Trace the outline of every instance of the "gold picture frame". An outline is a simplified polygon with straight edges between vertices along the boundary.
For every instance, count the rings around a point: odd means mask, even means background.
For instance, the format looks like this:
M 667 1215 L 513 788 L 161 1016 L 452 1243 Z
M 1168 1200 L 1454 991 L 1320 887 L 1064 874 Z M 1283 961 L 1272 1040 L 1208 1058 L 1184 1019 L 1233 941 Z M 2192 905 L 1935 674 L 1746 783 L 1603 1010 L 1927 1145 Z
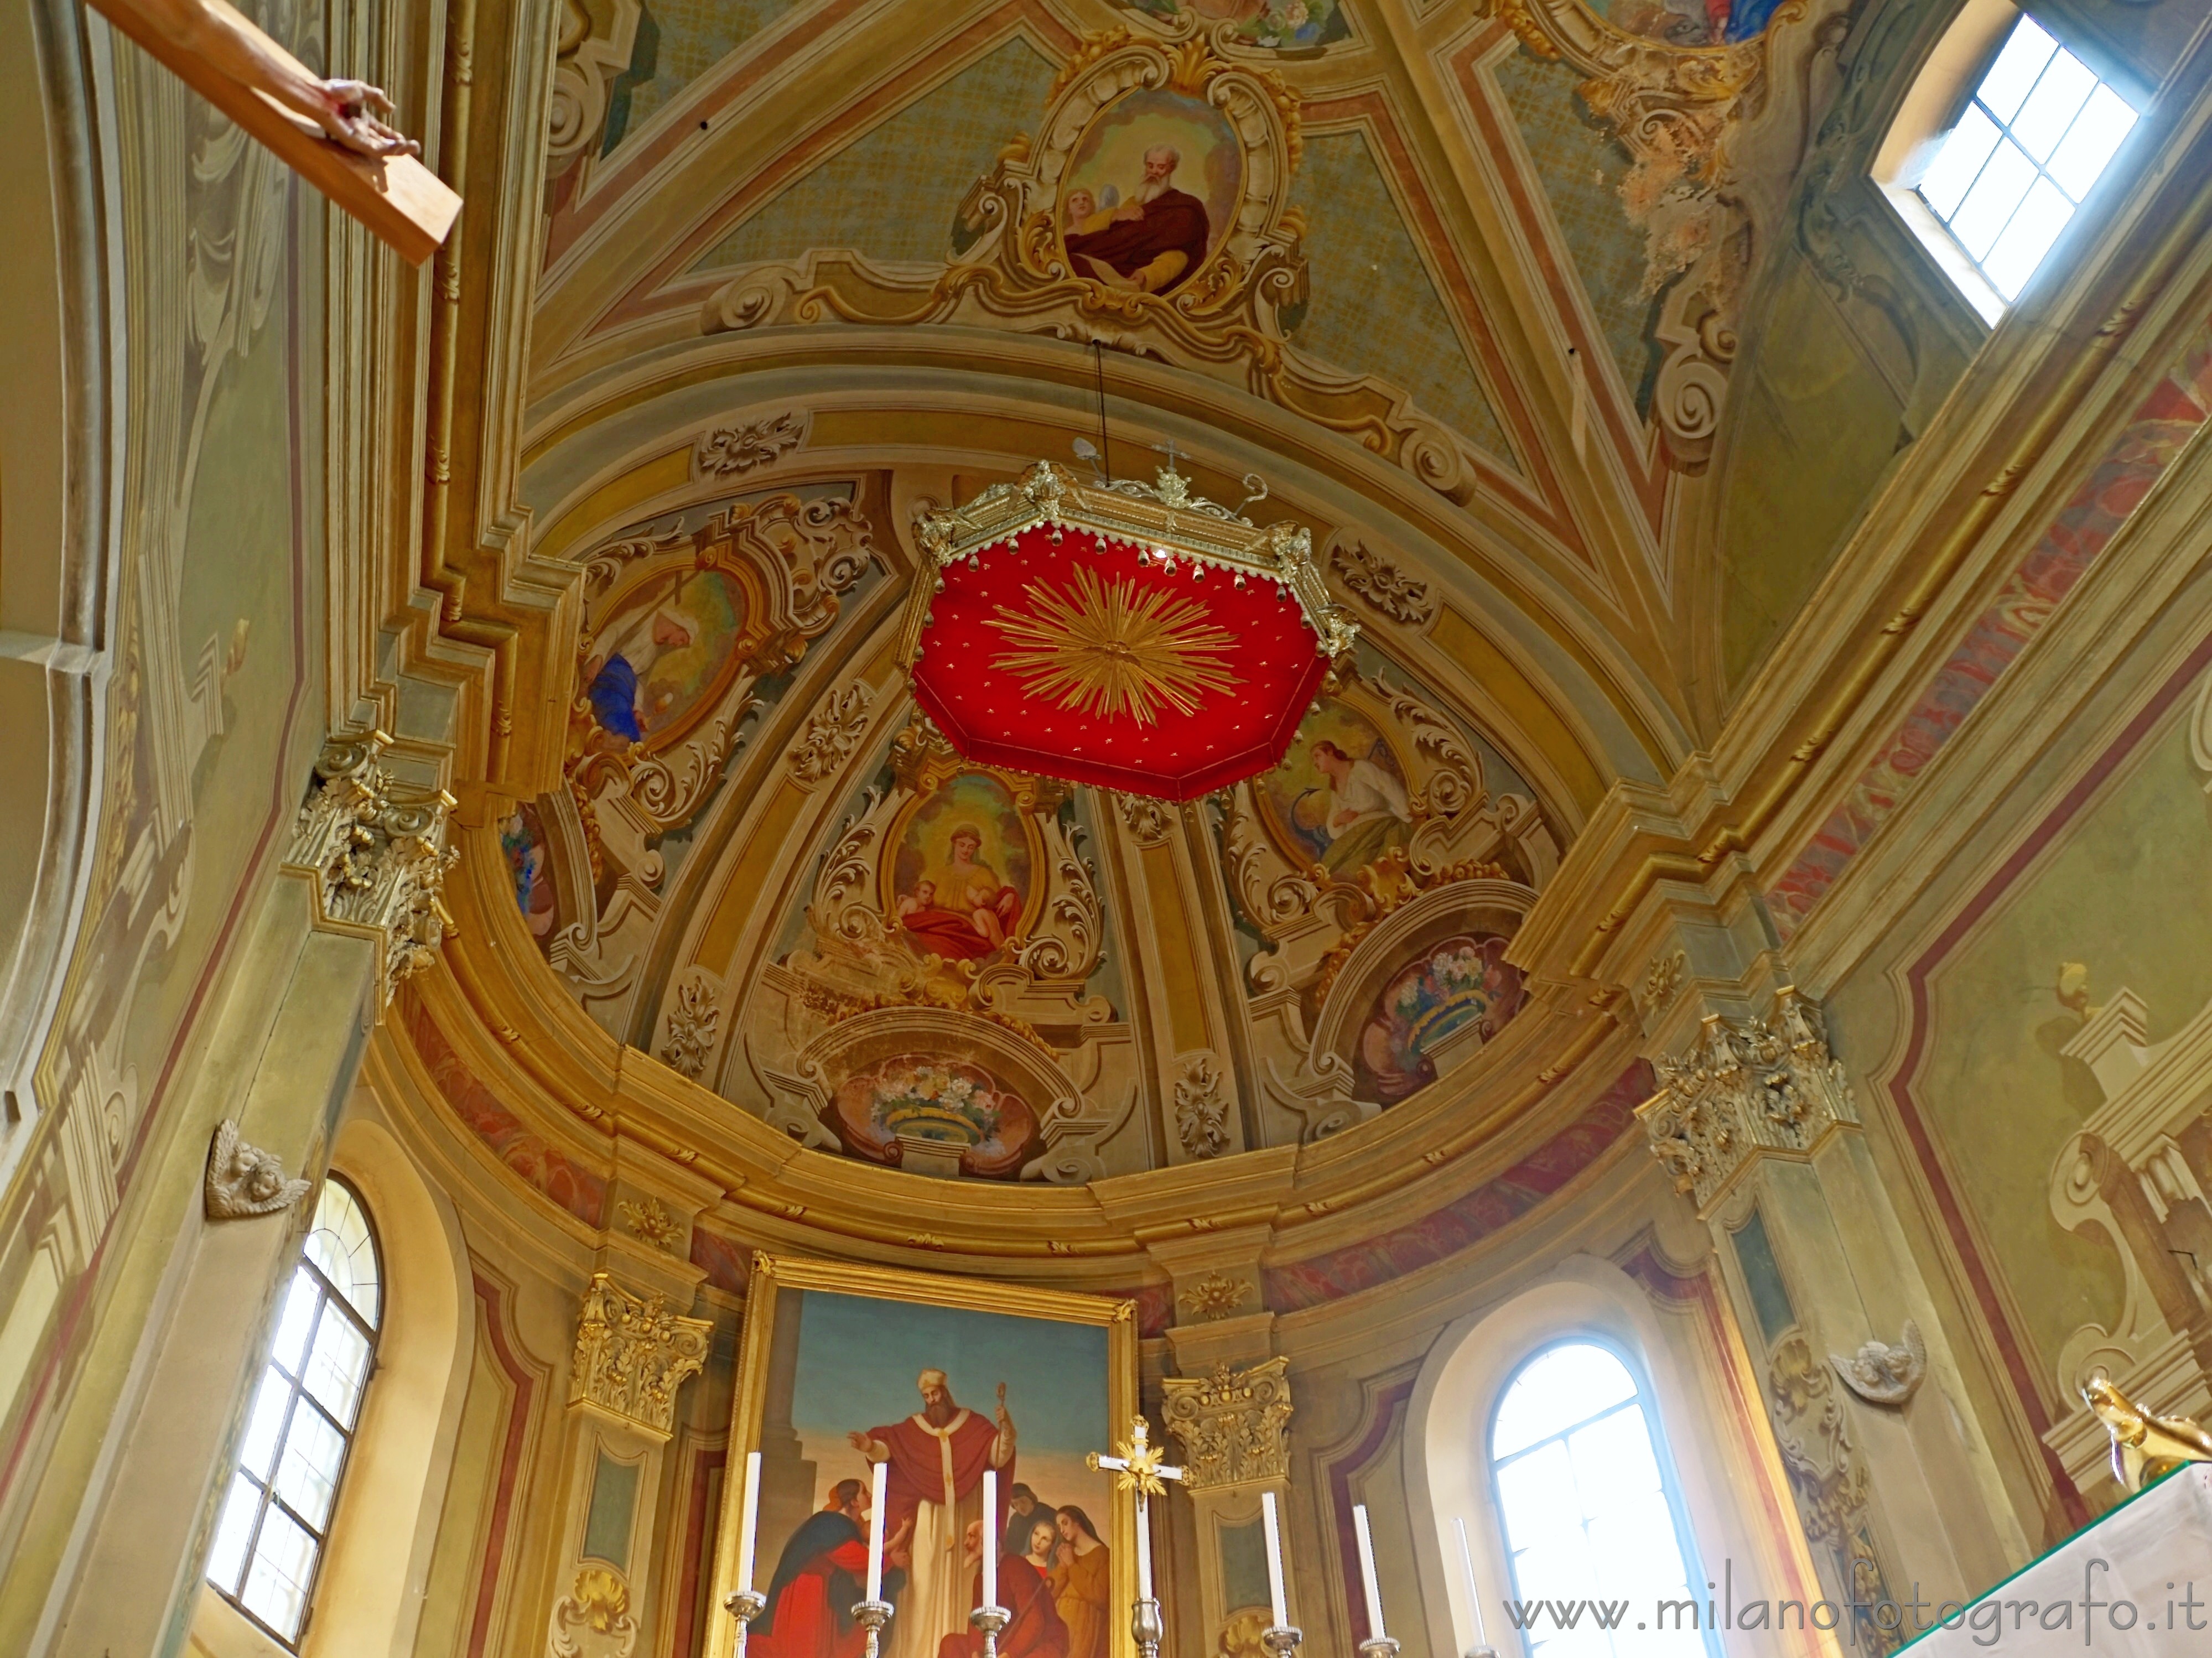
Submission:
M 1079 1450 L 1109 1451 L 1127 1436 L 1139 1400 L 1135 1304 L 1128 1300 L 762 1252 L 753 1257 L 735 1379 L 726 1475 L 714 1555 L 708 1658 L 734 1658 L 737 1625 L 724 1603 L 736 1588 L 745 1454 L 763 1450 L 763 1496 L 754 1571 L 755 1585 L 765 1591 L 790 1530 L 790 1488 L 799 1480 L 809 1486 L 806 1513 L 818 1507 L 818 1492 L 840 1473 L 856 1476 L 865 1467 L 855 1451 L 853 1469 L 830 1471 L 831 1456 L 791 1462 L 791 1448 L 827 1444 L 819 1424 L 797 1421 L 800 1410 L 835 1410 L 816 1389 L 797 1404 L 801 1367 L 821 1364 L 857 1311 L 842 1303 L 853 1297 L 934 1312 L 936 1317 L 887 1320 L 881 1345 L 871 1344 L 870 1357 L 945 1337 L 970 1314 L 1101 1332 L 1103 1407 L 1073 1402 L 1073 1389 L 1051 1390 L 1058 1436 L 1097 1437 Z M 1079 1489 L 1103 1509 L 1109 1558 L 1106 1639 L 1111 1658 L 1135 1658 L 1127 1614 L 1135 1595 L 1135 1498 L 1108 1475 L 1093 1471 L 1080 1476 L 1056 1472 L 1054 1479 L 1088 1480 Z M 792 1299 L 811 1292 L 839 1298 L 823 1307 L 836 1313 L 814 1351 L 807 1348 L 806 1303 Z M 1043 1360 L 1055 1345 L 1081 1355 L 1092 1343 L 1073 1336 L 1056 1343 L 1042 1330 L 1024 1349 Z M 1024 1472 L 1021 1390 L 1009 1389 L 1008 1406 L 1016 1426 L 1016 1479 Z M 981 1346 L 1000 1345 L 1007 1333 L 994 1324 L 968 1324 Z M 927 1362 L 951 1373 L 957 1401 L 963 1375 L 949 1352 Z M 778 1420 L 770 1422 L 771 1382 L 781 1391 Z M 1060 1447 L 1051 1465 L 1059 1471 L 1078 1447 Z M 886 1376 L 905 1376 L 906 1361 L 894 1358 Z M 785 1488 L 776 1507 L 769 1495 L 780 1478 Z M 764 1429 L 772 1429 L 775 1444 L 763 1444 Z

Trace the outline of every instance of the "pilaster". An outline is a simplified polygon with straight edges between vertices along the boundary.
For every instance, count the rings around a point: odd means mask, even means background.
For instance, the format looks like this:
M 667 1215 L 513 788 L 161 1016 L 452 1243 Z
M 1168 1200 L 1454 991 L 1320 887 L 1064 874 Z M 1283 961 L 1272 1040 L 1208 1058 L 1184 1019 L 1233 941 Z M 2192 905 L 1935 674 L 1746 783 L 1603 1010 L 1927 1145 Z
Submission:
M 1856 1101 L 1817 1007 L 1786 984 L 1773 991 L 1762 1011 L 1738 1017 L 1692 990 L 1662 1019 L 1680 1045 L 1653 1053 L 1660 1089 L 1638 1109 L 1654 1155 L 1711 1230 L 1741 1326 L 1765 1376 L 1767 1414 L 1826 1594 L 1839 1603 L 1966 1598 L 2011 1569 L 1995 1540 L 2003 1534 L 1986 1447 L 1971 1434 L 1955 1402 L 1962 1394 L 1934 1314 L 1864 1139 Z

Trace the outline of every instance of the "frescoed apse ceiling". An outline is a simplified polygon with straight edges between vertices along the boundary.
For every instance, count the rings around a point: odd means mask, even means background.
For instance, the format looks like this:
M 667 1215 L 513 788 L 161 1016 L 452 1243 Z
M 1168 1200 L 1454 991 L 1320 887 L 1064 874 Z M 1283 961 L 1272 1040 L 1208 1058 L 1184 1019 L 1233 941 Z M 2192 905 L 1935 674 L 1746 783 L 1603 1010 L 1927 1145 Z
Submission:
M 1324 1139 L 1389 1114 L 1540 1096 L 1591 1047 L 1572 990 L 1526 982 L 1510 941 L 1609 784 L 1662 782 L 1708 741 L 1969 339 L 1949 311 L 1901 301 L 1838 174 L 1838 157 L 1871 143 L 1917 14 L 1839 69 L 1846 6 L 1826 0 L 1666 5 L 1625 0 L 1017 0 L 866 5 L 833 0 L 568 0 L 557 62 L 520 468 L 533 556 L 582 574 L 544 684 L 520 689 L 514 736 L 543 789 L 495 803 L 462 896 L 560 1042 L 610 1042 L 820 1153 L 983 1181 L 1066 1183 Z M 1101 436 L 1115 475 L 1148 477 L 1170 444 L 1200 494 L 1298 523 L 1362 633 L 1280 767 L 1181 807 L 967 765 L 916 716 L 896 650 L 918 517 Z M 1844 363 L 1832 475 L 1773 490 L 1776 386 L 1823 374 L 1822 349 Z M 1737 343 L 1780 315 L 1798 355 L 1771 362 Z

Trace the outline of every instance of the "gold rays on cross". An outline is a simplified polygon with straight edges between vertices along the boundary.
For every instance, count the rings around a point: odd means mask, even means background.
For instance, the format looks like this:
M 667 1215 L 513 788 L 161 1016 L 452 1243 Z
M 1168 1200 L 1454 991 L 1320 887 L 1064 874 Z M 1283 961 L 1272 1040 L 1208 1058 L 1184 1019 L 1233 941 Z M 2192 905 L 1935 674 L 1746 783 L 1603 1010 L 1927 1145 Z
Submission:
M 1072 591 L 1033 582 L 1027 589 L 1028 610 L 1002 614 L 988 621 L 1014 648 L 1000 653 L 991 665 L 1019 677 L 1027 694 L 1100 719 L 1126 714 L 1142 725 L 1154 724 L 1164 708 L 1189 716 L 1205 695 L 1234 691 L 1238 682 L 1226 665 L 1236 636 L 1211 623 L 1204 604 L 1119 578 L 1103 580 L 1088 568 L 1077 569 Z

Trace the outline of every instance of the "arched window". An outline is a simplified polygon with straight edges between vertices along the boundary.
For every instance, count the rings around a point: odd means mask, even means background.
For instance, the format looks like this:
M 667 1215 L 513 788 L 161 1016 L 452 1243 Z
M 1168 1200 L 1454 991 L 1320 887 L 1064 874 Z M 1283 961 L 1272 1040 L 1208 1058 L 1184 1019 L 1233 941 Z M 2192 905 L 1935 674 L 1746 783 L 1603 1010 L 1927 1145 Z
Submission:
M 356 1193 L 335 1176 L 326 1180 L 280 1313 L 270 1359 L 255 1394 L 241 1440 L 237 1467 L 217 1522 L 207 1575 L 210 1583 L 244 1614 L 288 1646 L 296 1647 L 303 1629 L 373 1359 L 381 1307 L 380 1261 L 374 1231 Z
M 1970 0 L 1911 94 L 1876 165 L 1877 183 L 1969 301 L 1992 325 L 2020 293 L 2139 120 L 2139 108 L 2034 20 L 2001 0 Z
M 1525 1363 L 1502 1394 L 1490 1428 L 1490 1461 L 1516 1600 L 1552 1603 L 1522 1632 L 1531 1653 L 1680 1655 L 1681 1658 L 1718 1658 L 1705 1627 L 1703 1579 L 1692 1589 L 1693 1552 L 1678 1494 L 1664 1465 L 1644 1392 L 1619 1353 L 1593 1339 L 1579 1337 L 1545 1348 Z M 1619 1640 L 1604 1628 L 1604 1612 L 1623 1601 Z M 1694 1610 L 1660 1612 L 1668 1601 L 1695 1601 Z

